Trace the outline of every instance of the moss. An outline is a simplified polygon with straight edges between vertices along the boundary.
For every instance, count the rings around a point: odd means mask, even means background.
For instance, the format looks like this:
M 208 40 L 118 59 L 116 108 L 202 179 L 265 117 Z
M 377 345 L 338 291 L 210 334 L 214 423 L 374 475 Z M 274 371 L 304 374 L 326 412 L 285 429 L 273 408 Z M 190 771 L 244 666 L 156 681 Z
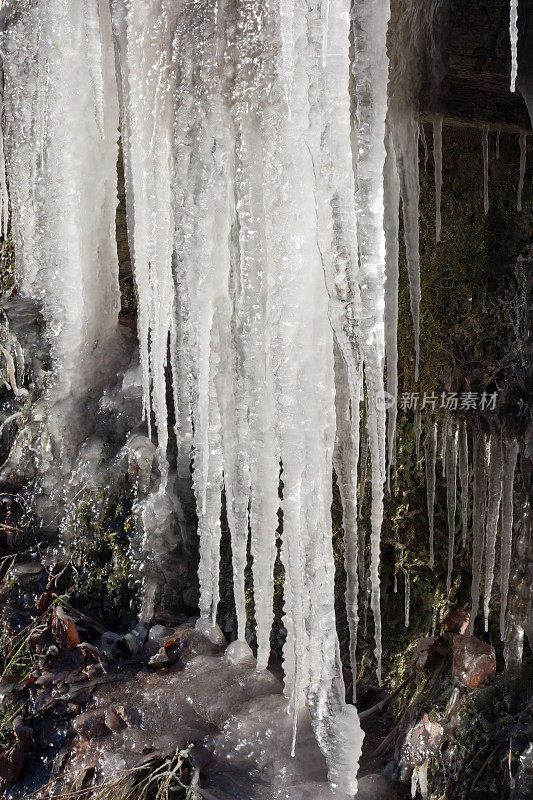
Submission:
M 130 552 L 130 541 L 135 529 L 133 487 L 127 483 L 110 491 L 102 492 L 97 496 L 84 499 L 69 517 L 65 532 L 70 542 L 71 558 L 77 574 L 72 602 L 78 607 L 90 609 L 87 613 L 101 616 L 112 630 L 127 627 L 135 615 L 136 605 L 138 601 L 132 581 L 132 566 Z

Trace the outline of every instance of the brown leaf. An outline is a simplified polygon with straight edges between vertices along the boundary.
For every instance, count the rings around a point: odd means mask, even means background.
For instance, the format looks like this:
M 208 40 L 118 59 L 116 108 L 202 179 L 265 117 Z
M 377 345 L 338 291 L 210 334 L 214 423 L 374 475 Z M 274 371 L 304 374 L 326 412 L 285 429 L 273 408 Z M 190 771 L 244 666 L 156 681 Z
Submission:
M 81 642 L 80 637 L 74 619 L 67 614 L 62 607 L 58 605 L 54 609 L 52 624 L 52 630 L 57 642 L 64 647 L 71 649 L 78 646 Z
M 22 768 L 24 757 L 23 753 L 15 746 L 0 753 L 0 793 L 4 792 L 15 783 Z

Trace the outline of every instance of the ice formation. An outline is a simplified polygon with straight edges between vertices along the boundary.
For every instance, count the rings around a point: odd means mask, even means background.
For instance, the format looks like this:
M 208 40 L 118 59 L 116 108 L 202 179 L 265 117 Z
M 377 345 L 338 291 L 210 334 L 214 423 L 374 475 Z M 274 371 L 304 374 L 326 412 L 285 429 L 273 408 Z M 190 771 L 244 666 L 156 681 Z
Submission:
M 486 514 L 486 538 L 485 569 L 484 602 L 484 614 L 485 630 L 488 630 L 489 607 L 490 603 L 494 572 L 497 534 L 498 524 L 502 494 L 502 447 L 499 433 L 493 432 L 490 438 L 490 463 L 488 481 L 488 496 Z
M 331 782 L 342 793 L 353 794 L 361 735 L 357 718 L 345 705 L 334 618 L 331 525 L 331 466 L 335 463 L 344 510 L 352 661 L 355 668 L 359 544 L 355 498 L 359 444 L 359 405 L 366 383 L 367 432 L 372 469 L 371 599 L 380 676 L 379 550 L 386 468 L 384 383 L 386 274 L 396 272 L 399 180 L 391 136 L 388 143 L 391 178 L 384 195 L 388 2 L 355 4 L 352 17 L 342 0 L 319 3 L 244 4 L 188 2 L 174 4 L 159 0 L 89 0 L 77 3 L 20 1 L 16 19 L 2 35 L 4 141 L 21 291 L 42 303 L 49 330 L 56 376 L 49 398 L 49 425 L 59 424 L 52 456 L 69 471 L 61 445 L 76 447 L 65 427 L 70 421 L 58 407 L 67 396 L 83 397 L 102 343 L 115 336 L 119 299 L 114 226 L 119 117 L 125 179 L 129 242 L 137 297 L 144 422 L 156 444 L 159 482 L 143 513 L 158 529 L 169 510 L 168 396 L 172 388 L 179 475 L 185 476 L 192 460 L 200 550 L 200 629 L 213 633 L 218 603 L 221 495 L 224 490 L 231 541 L 239 642 L 244 640 L 246 625 L 244 578 L 248 540 L 252 557 L 258 669 L 267 666 L 272 618 L 273 571 L 281 509 L 281 560 L 285 570 L 285 690 L 293 710 L 294 730 L 303 698 L 307 701 L 319 746 L 327 757 Z M 413 314 L 417 318 L 417 195 L 416 118 L 404 129 L 412 166 L 402 168 L 404 212 L 409 219 Z M 357 99 L 355 178 L 352 166 L 350 69 Z M 388 341 L 391 393 L 395 394 L 394 350 Z M 387 317 L 397 317 L 397 299 L 388 297 Z M 6 179 L 0 190 L 6 220 Z M 394 421 L 389 417 L 389 442 L 394 442 Z M 350 27 L 356 44 L 350 65 Z
M 434 562 L 434 516 L 436 469 L 437 437 L 437 422 L 434 420 L 430 420 L 427 427 L 426 435 L 424 441 L 426 484 L 428 517 L 429 523 L 429 563 L 432 568 Z
M 519 179 L 517 193 L 517 210 L 522 211 L 522 194 L 524 185 L 526 162 L 526 135 L 525 131 L 521 131 L 519 135 L 520 158 L 519 167 Z
M 439 115 L 433 119 L 433 146 L 434 164 L 435 186 L 435 233 L 436 243 L 440 242 L 441 232 L 441 205 L 442 183 L 442 116 Z
M 461 490 L 462 541 L 463 547 L 465 547 L 468 527 L 468 511 L 469 489 L 469 475 L 468 452 L 468 438 L 466 421 L 462 420 L 459 425 L 458 444 L 458 459 Z
M 484 125 L 482 129 L 482 141 L 483 163 L 483 197 L 484 213 L 488 215 L 489 209 L 489 163 L 488 140 L 488 126 Z
M 479 422 L 473 429 L 473 493 L 472 542 L 472 580 L 471 597 L 472 607 L 468 633 L 472 633 L 479 606 L 481 569 L 485 547 L 486 502 L 488 489 L 487 485 L 489 466 L 489 454 L 487 437 Z
M 500 634 L 503 640 L 505 633 L 505 627 L 511 558 L 513 522 L 513 496 L 514 478 L 518 452 L 517 442 L 514 440 L 508 441 L 505 437 L 503 441 L 502 470 L 501 524 L 501 546 L 500 569 Z
M 510 89 L 513 93 L 516 87 L 516 83 L 518 68 L 518 55 L 517 51 L 518 43 L 518 0 L 510 0 L 510 21 L 509 28 L 511 47 L 511 70 Z
M 448 442 L 446 452 L 446 470 L 447 492 L 448 540 L 448 559 L 446 589 L 449 594 L 451 586 L 453 567 L 455 532 L 456 496 L 457 461 L 458 453 L 458 428 L 450 423 L 447 430 Z

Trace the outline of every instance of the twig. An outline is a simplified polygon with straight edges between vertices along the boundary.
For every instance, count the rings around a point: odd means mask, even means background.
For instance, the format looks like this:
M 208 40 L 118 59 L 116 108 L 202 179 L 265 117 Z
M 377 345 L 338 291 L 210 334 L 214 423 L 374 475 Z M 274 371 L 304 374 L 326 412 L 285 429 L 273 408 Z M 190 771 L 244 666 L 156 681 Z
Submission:
M 407 686 L 414 676 L 413 672 L 406 680 L 385 698 L 370 708 L 360 713 L 359 716 L 360 721 L 361 721 L 384 709 L 392 700 L 396 696 Z

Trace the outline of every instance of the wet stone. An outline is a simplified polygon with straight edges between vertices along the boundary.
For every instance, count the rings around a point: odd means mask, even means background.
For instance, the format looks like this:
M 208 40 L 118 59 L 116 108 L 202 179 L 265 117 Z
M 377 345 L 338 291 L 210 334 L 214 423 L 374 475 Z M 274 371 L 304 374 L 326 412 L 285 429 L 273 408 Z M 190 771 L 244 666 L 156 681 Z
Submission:
M 456 633 L 453 643 L 453 676 L 463 685 L 470 689 L 475 689 L 493 679 L 496 673 L 496 658 L 494 648 L 490 645 L 483 642 L 476 637 L 471 635 L 462 636 Z
M 106 736 L 111 732 L 107 726 L 105 721 L 106 713 L 105 709 L 95 709 L 80 714 L 73 722 L 73 728 L 83 739 L 90 740 Z

